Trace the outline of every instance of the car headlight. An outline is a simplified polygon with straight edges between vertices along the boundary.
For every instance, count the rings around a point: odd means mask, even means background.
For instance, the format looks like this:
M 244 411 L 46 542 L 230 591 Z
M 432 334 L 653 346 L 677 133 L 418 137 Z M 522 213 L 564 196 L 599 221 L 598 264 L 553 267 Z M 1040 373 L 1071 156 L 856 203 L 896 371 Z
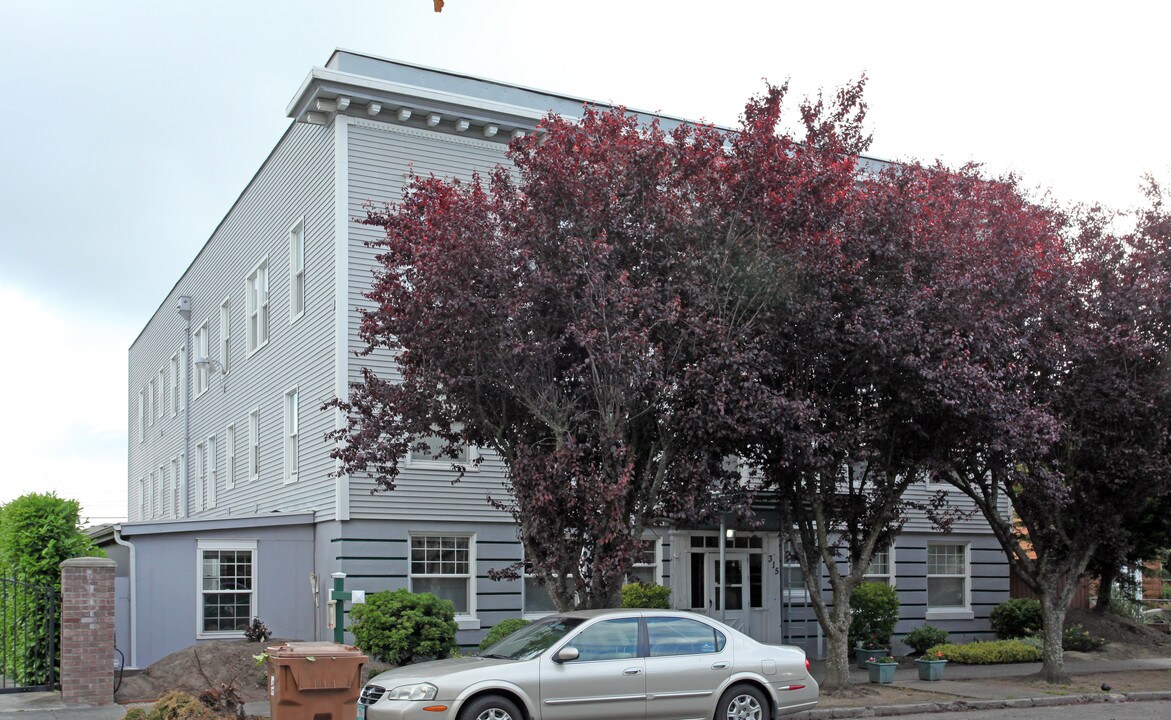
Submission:
M 389 700 L 398 700 L 427 701 L 435 699 L 438 690 L 435 685 L 428 683 L 418 683 L 414 684 L 406 685 L 396 687 L 388 691 L 384 697 Z

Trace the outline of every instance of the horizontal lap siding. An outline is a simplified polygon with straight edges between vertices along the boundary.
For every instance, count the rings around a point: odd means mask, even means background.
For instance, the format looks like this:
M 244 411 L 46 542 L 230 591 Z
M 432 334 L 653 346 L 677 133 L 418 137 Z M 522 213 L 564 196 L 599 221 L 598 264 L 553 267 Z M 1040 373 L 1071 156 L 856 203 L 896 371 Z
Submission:
M 487 176 L 498 163 L 503 163 L 505 145 L 420 130 L 403 131 L 383 123 L 357 120 L 349 126 L 348 189 L 350 219 L 365 218 L 367 202 L 378 208 L 398 202 L 410 174 L 470 180 L 475 171 Z M 511 517 L 487 504 L 487 495 L 505 499 L 503 466 L 495 455 L 487 454 L 482 464 L 453 485 L 454 473 L 446 468 L 404 466 L 393 492 L 370 494 L 375 487 L 373 480 L 357 476 L 349 478 L 351 518 L 395 518 L 425 521 L 459 520 L 511 523 Z M 351 221 L 349 253 L 349 345 L 353 351 L 365 347 L 357 336 L 360 317 L 354 308 L 372 306 L 363 294 L 370 289 L 376 251 L 363 243 L 381 238 L 380 230 Z M 362 365 L 372 367 L 382 378 L 397 379 L 401 377 L 389 353 L 379 352 L 363 358 L 349 360 L 349 382 L 358 381 Z
M 229 374 L 211 371 L 208 391 L 191 399 L 188 500 L 192 518 L 315 510 L 327 517 L 332 515 L 334 481 L 327 476 L 334 468 L 322 435 L 333 426 L 333 416 L 317 408 L 333 395 L 334 255 L 333 127 L 293 124 L 131 348 L 130 356 L 131 423 L 137 422 L 137 397 L 143 371 L 157 373 L 162 358 L 169 358 L 183 341 L 182 321 L 174 307 L 180 295 L 192 297 L 191 332 L 207 321 L 209 357 L 218 360 L 221 333 L 219 307 L 225 296 L 231 301 Z M 269 344 L 248 356 L 246 277 L 267 256 L 269 267 Z M 163 464 L 183 449 L 182 412 L 174 419 L 167 417 L 166 441 L 139 447 L 136 433 L 131 433 L 129 474 L 132 489 L 145 466 Z M 306 310 L 297 322 L 290 322 L 289 230 L 299 218 L 305 219 Z M 284 483 L 284 393 L 296 384 L 300 394 L 300 481 Z M 212 434 L 217 437 L 217 507 L 199 511 L 196 446 Z M 260 477 L 254 482 L 247 478 L 248 414 L 254 406 L 260 408 Z M 228 488 L 225 430 L 228 424 L 235 424 L 237 473 L 234 488 Z M 189 347 L 189 383 L 194 374 Z

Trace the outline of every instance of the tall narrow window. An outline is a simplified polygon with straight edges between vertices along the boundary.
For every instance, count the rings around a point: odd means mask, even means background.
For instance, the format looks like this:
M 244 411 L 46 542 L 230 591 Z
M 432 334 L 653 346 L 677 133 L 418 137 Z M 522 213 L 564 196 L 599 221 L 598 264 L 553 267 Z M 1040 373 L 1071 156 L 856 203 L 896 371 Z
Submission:
M 185 395 L 188 381 L 187 368 L 188 359 L 186 346 L 180 346 L 179 354 L 180 372 L 180 378 L 178 391 L 178 403 L 180 411 L 186 408 L 186 399 Z
M 207 504 L 209 508 L 214 508 L 217 503 L 218 469 L 218 449 L 216 435 L 208 436 L 207 442 L 208 454 L 208 485 Z
M 208 357 L 208 325 L 205 321 L 194 333 L 195 357 L 197 361 Z M 195 385 L 194 392 L 197 397 L 207 390 L 209 381 L 209 368 L 206 364 L 201 366 L 197 364 L 195 372 Z
M 140 442 L 145 442 L 146 436 L 146 388 L 140 390 L 138 408 L 139 422 L 140 438 Z
M 235 487 L 237 471 L 236 450 L 236 438 L 235 425 L 231 424 L 226 427 L 225 436 L 225 484 L 227 489 L 232 489 Z
M 196 447 L 196 476 L 197 480 L 196 497 L 196 506 L 198 510 L 203 510 L 205 506 L 207 470 L 206 443 L 198 443 Z
M 148 382 L 146 399 L 147 405 L 146 415 L 147 417 L 147 423 L 151 425 L 155 424 L 156 418 L 155 408 L 157 405 L 157 393 L 156 382 L 153 378 Z
M 170 370 L 170 382 L 169 401 L 172 417 L 177 416 L 181 406 L 181 398 L 180 385 L 181 373 L 180 358 L 178 352 L 171 357 Z
M 294 321 L 303 315 L 305 308 L 305 237 L 303 220 L 299 220 L 291 229 L 289 233 L 290 271 L 290 320 Z
M 146 477 L 144 476 L 139 478 L 138 487 L 138 502 L 137 506 L 138 512 L 138 519 L 141 520 L 145 519 L 146 515 L 146 495 L 147 491 L 146 484 Z
M 258 478 L 260 462 L 259 413 L 259 409 L 255 408 L 249 413 L 248 420 L 249 446 L 248 451 L 248 472 L 250 481 Z
M 269 289 L 268 264 L 267 259 L 259 264 L 247 278 L 248 345 L 248 352 L 254 352 L 268 343 L 269 336 Z
M 167 496 L 168 516 L 173 518 L 178 516 L 178 488 L 180 481 L 180 462 L 178 457 L 173 457 L 170 462 L 171 468 Z
M 230 326 L 230 298 L 225 298 L 221 304 L 220 309 L 220 327 L 219 358 L 222 368 L 222 372 L 226 374 L 230 369 L 230 341 L 231 337 Z
M 152 470 L 148 476 L 147 493 L 147 498 L 145 504 L 145 519 L 151 519 L 156 513 L 155 504 L 155 500 L 157 493 L 157 485 L 158 481 L 156 471 Z
M 285 441 L 284 446 L 285 482 L 295 482 L 298 478 L 299 452 L 299 396 L 297 388 L 293 388 L 285 394 L 284 408 L 285 412 Z
M 155 409 L 158 422 L 164 418 L 166 410 L 167 400 L 166 367 L 160 367 L 158 374 L 157 383 L 158 397 Z

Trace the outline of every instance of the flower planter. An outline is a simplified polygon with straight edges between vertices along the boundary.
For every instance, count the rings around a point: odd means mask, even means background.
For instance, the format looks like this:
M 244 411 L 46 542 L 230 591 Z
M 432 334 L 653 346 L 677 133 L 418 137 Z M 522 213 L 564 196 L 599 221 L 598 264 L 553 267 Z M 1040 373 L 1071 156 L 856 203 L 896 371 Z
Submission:
M 919 679 L 926 681 L 938 681 L 943 679 L 944 669 L 948 661 L 942 660 L 916 659 L 915 662 L 918 672 Z
M 898 667 L 897 663 L 889 662 L 885 663 L 881 662 L 867 662 L 866 664 L 869 674 L 869 679 L 870 683 L 887 684 L 893 683 L 895 675 L 895 671 Z
M 870 649 L 856 648 L 856 661 L 859 668 L 864 669 L 868 667 L 867 663 L 871 659 L 877 660 L 886 657 L 890 655 L 890 649 Z

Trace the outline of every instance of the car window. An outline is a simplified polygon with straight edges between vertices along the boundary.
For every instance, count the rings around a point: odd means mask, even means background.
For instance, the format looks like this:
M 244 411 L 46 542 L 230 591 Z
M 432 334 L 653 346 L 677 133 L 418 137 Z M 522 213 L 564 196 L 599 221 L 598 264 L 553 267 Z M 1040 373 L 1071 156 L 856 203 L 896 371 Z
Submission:
M 646 617 L 649 645 L 649 656 L 656 657 L 690 654 L 718 653 L 724 649 L 727 638 L 713 627 L 701 622 L 685 618 L 659 617 Z
M 580 656 L 575 662 L 634 658 L 638 656 L 638 618 L 622 618 L 597 623 L 586 628 L 570 641 L 567 645 L 578 650 Z
M 527 660 L 535 657 L 563 638 L 582 623 L 582 619 L 552 616 L 533 623 L 507 636 L 497 643 L 484 650 L 483 656 L 520 660 Z

